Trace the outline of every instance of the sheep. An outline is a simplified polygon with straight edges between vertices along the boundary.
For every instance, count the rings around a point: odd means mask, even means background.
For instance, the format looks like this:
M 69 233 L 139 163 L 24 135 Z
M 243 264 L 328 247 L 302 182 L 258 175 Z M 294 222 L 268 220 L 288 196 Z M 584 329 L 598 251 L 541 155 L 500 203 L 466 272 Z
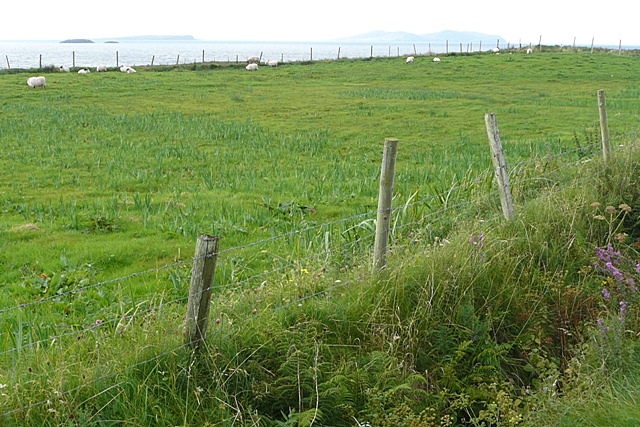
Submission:
M 136 70 L 129 66 L 124 66 L 124 65 L 120 67 L 120 71 L 129 74 L 136 73 Z
M 45 77 L 41 76 L 37 76 L 39 77 L 31 77 L 27 79 L 27 85 L 33 88 L 40 87 L 46 88 L 46 81 Z
M 90 73 L 90 69 L 86 68 L 82 68 L 78 70 L 78 74 L 88 74 Z
M 66 73 L 70 72 L 70 69 L 68 67 L 64 66 L 61 65 L 59 68 L 60 72 L 66 72 Z
M 268 60 L 267 62 L 266 60 L 266 65 L 272 67 L 277 67 L 278 65 L 278 61 L 276 60 Z
M 530 54 L 532 53 L 532 49 L 530 48 L 529 47 L 526 51 L 526 54 Z
M 103 65 L 98 65 L 96 68 L 96 72 L 106 72 L 107 70 L 107 66 Z
M 433 62 L 439 62 L 441 61 L 439 57 L 434 57 L 433 60 Z
M 413 63 L 415 59 L 414 56 L 410 56 L 406 58 L 406 63 Z
M 256 63 L 250 63 L 244 68 L 249 71 L 254 71 L 258 70 L 258 64 Z
M 256 56 L 252 56 L 248 58 L 247 61 L 249 64 L 254 63 L 259 63 L 260 59 L 260 57 Z

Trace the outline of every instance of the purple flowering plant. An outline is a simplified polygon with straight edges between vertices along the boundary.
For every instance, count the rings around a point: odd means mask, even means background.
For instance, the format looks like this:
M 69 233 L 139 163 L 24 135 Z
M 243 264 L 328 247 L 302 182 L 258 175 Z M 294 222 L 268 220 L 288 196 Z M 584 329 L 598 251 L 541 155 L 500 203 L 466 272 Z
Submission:
M 624 256 L 620 251 L 615 249 L 611 243 L 608 243 L 606 247 L 595 247 L 595 251 L 596 259 L 593 263 L 595 270 L 603 276 L 601 292 L 605 306 L 610 310 L 615 313 L 614 325 L 615 329 L 624 330 L 628 315 L 630 304 L 637 301 L 640 296 L 636 282 L 640 275 L 640 263 L 631 260 Z M 604 319 L 597 319 L 597 326 L 601 333 L 605 334 L 611 331 Z

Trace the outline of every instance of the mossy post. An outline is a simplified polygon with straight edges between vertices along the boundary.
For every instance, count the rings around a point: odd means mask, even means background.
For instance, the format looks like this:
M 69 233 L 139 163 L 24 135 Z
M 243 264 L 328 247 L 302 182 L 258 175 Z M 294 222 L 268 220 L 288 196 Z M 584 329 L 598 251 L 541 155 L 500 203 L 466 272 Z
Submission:
M 387 138 L 384 142 L 383 158 L 380 179 L 379 195 L 375 237 L 373 263 L 373 268 L 374 272 L 383 271 L 386 267 L 386 259 L 388 242 L 389 238 L 393 190 L 395 167 L 398 143 L 398 139 L 391 138 Z
M 500 199 L 504 217 L 508 220 L 515 220 L 515 213 L 509 185 L 507 169 L 498 129 L 497 121 L 494 113 L 485 114 L 485 121 L 491 150 L 494 172 L 499 188 Z
M 610 158 L 611 153 L 610 150 L 610 143 L 608 125 L 607 113 L 606 109 L 606 105 L 605 90 L 598 90 L 597 94 L 598 98 L 599 115 L 600 119 L 600 125 L 602 141 L 602 145 L 604 161 L 607 162 Z
M 219 236 L 201 235 L 197 241 L 189 292 L 187 309 L 184 328 L 185 332 L 186 342 L 195 349 L 205 340 L 208 323 L 213 282 L 217 259 L 219 240 Z

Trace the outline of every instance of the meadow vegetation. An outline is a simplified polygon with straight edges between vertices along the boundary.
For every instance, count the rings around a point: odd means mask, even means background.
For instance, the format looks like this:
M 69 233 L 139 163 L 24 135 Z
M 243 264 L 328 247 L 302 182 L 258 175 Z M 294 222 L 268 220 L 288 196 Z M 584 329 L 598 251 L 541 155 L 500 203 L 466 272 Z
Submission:
M 639 53 L 548 49 L 527 56 L 523 51 L 446 55 L 436 64 L 426 55 L 407 65 L 402 58 L 349 59 L 286 64 L 249 73 L 239 66 L 212 64 L 143 68 L 133 75 L 116 72 L 82 75 L 40 69 L 0 73 L 0 177 L 0 425 L 335 426 L 631 426 L 640 423 L 638 357 L 640 259 L 639 124 L 640 114 Z M 182 330 L 195 241 L 203 233 L 221 236 L 207 341 L 198 353 L 185 344 Z M 382 147 L 386 137 L 399 138 L 388 267 L 380 274 L 370 271 Z M 501 217 L 483 115 L 495 112 L 511 176 L 517 219 L 510 222 Z M 609 162 L 602 161 L 596 92 L 605 89 L 613 154 Z M 47 89 L 28 88 L 26 77 L 46 71 Z

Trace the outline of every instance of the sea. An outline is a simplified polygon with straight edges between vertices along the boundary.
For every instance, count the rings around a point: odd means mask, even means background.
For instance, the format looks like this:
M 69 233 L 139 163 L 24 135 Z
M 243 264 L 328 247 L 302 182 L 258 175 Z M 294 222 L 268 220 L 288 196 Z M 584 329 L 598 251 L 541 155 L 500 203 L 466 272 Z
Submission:
M 355 58 L 383 57 L 434 54 L 456 51 L 485 50 L 496 42 L 478 43 L 474 46 L 443 43 L 377 43 L 305 42 L 229 42 L 186 40 L 176 41 L 168 40 L 128 40 L 119 42 L 63 43 L 56 41 L 0 41 L 0 69 L 21 69 L 40 68 L 49 66 L 84 67 L 95 67 L 99 65 L 114 66 L 128 65 L 132 66 L 189 64 L 207 62 L 245 62 L 249 56 L 257 56 L 265 60 L 275 60 L 281 62 Z

